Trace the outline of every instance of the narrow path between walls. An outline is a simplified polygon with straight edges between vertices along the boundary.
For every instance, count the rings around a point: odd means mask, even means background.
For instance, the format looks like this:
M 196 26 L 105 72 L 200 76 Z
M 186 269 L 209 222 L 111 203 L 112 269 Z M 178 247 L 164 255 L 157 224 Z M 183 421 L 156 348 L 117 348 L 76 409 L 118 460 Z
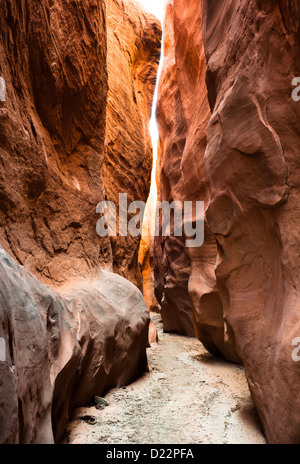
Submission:
M 92 407 L 76 409 L 66 431 L 64 443 L 79 444 L 218 444 L 265 444 L 265 440 L 252 401 L 242 368 L 211 356 L 198 340 L 171 334 L 163 334 L 159 315 L 151 315 L 158 329 L 159 343 L 148 349 L 148 356 L 152 371 L 146 374 L 140 379 L 127 387 L 110 391 L 106 396 L 108 406 L 101 410 Z M 78 418 L 88 416 L 96 417 L 96 423 L 92 425 Z

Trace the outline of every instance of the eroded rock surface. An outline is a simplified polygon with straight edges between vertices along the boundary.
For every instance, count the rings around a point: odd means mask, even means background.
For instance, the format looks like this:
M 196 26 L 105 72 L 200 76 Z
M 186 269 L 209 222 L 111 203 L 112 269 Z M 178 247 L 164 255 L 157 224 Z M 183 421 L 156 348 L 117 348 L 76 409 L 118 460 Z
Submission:
M 126 385 L 147 369 L 146 349 L 148 342 L 149 311 L 141 293 L 135 286 L 125 279 L 108 271 L 101 271 L 96 279 L 77 282 L 76 288 L 69 289 L 65 288 L 63 293 L 58 293 L 43 284 L 23 267 L 18 264 L 0 247 L 0 318 L 1 338 L 5 340 L 6 360 L 0 363 L 1 384 L 0 389 L 1 405 L 0 412 L 0 443 L 51 443 L 60 441 L 71 412 L 75 407 L 87 405 L 95 395 L 100 395 L 110 387 Z
M 97 236 L 95 227 L 97 221 L 96 206 L 104 197 L 103 179 L 100 174 L 104 156 L 107 86 L 106 53 L 106 36 L 104 4 L 101 0 L 77 2 L 38 0 L 21 2 L 9 0 L 1 5 L 0 30 L 1 37 L 0 72 L 7 82 L 6 102 L 2 104 L 0 118 L 0 189 L 1 193 L 0 214 L 0 240 L 5 249 L 43 281 L 54 286 L 63 284 L 72 278 L 88 275 L 101 264 L 111 263 L 110 243 Z
M 164 46 L 164 62 L 159 87 L 159 96 L 157 112 L 161 143 L 159 153 L 159 191 L 160 201 L 203 201 L 207 205 L 209 195 L 204 166 L 204 154 L 206 147 L 206 128 L 211 115 L 207 95 L 205 80 L 206 66 L 201 29 L 201 10 L 198 0 L 190 1 L 188 9 L 183 1 L 168 1 L 165 21 Z M 185 237 L 175 237 L 157 238 L 155 242 L 155 272 L 157 293 L 161 302 L 164 327 L 165 331 L 173 331 L 193 336 L 195 330 L 197 335 L 208 349 L 215 353 L 221 352 L 230 357 L 234 357 L 224 345 L 224 327 L 222 315 L 222 305 L 217 287 L 214 270 L 217 252 L 216 242 L 206 223 L 205 234 L 205 244 L 201 247 L 185 248 Z
M 218 256 L 216 272 L 228 335 L 225 343 L 235 348 L 245 367 L 246 376 L 268 440 L 273 443 L 300 443 L 300 397 L 296 387 L 299 382 L 299 366 L 292 359 L 292 340 L 299 336 L 300 322 L 298 307 L 299 297 L 299 228 L 298 207 L 300 170 L 298 151 L 300 136 L 300 105 L 291 99 L 293 77 L 300 75 L 298 62 L 300 39 L 299 31 L 300 7 L 297 1 L 257 1 L 225 2 L 217 9 L 217 2 L 203 1 L 203 31 L 207 62 L 207 83 L 212 114 L 208 129 L 208 139 L 205 161 L 206 171 L 210 186 L 210 198 L 207 214 L 208 222 L 218 241 Z
M 149 192 L 152 156 L 148 127 L 160 48 L 161 29 L 159 21 L 142 11 L 134 2 L 91 0 L 68 2 L 40 0 L 20 2 L 9 0 L 1 6 L 0 29 L 0 75 L 6 80 L 6 103 L 0 103 L 0 236 L 1 244 L 22 264 L 47 284 L 59 286 L 78 276 L 91 276 L 101 266 L 109 266 L 136 284 L 142 283 L 137 262 L 139 238 L 110 240 L 97 236 L 96 225 L 99 215 L 95 213 L 97 204 L 106 198 L 117 203 L 119 192 L 128 193 L 128 200 L 146 200 Z

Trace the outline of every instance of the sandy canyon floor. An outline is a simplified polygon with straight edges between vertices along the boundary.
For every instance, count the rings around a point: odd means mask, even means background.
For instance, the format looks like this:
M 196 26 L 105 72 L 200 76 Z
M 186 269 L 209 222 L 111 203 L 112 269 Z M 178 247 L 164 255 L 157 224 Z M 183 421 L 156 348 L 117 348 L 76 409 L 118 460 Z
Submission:
M 211 356 L 197 339 L 163 333 L 159 314 L 151 316 L 158 329 L 159 343 L 148 349 L 148 357 L 152 370 L 137 381 L 127 387 L 111 390 L 105 397 L 109 405 L 100 411 L 94 407 L 80 408 L 75 411 L 66 431 L 64 443 L 77 444 L 252 444 L 266 444 L 253 404 L 242 368 Z M 93 426 L 80 418 L 85 416 L 92 416 L 96 419 Z

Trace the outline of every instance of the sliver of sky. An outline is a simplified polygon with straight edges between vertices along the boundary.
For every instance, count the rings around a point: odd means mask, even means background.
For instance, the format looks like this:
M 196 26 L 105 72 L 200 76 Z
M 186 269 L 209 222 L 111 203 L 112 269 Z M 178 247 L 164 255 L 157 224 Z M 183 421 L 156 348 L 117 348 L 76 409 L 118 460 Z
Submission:
M 155 115 L 155 111 L 157 102 L 157 87 L 154 96 L 152 114 L 149 126 L 152 141 L 153 149 L 153 162 L 152 179 L 150 196 L 152 195 L 156 195 L 156 186 L 155 177 L 157 156 L 157 152 L 158 138 L 159 138 Z M 153 14 L 163 23 L 165 11 L 166 0 L 137 0 L 144 8 L 144 9 Z M 159 80 L 160 72 L 158 72 L 157 81 Z M 159 70 L 161 70 L 161 65 Z
M 138 2 L 144 6 L 149 12 L 153 14 L 154 14 L 162 23 L 164 14 L 165 6 L 165 1 L 163 0 L 138 0 Z

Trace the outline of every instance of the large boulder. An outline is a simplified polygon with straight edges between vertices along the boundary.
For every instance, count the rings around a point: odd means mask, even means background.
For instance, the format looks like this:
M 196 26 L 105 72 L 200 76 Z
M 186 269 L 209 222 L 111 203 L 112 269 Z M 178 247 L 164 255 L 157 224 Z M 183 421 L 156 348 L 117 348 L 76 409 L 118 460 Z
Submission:
M 146 348 L 148 344 L 149 311 L 141 293 L 135 286 L 125 279 L 108 271 L 100 271 L 98 277 L 77 282 L 73 288 L 64 288 L 60 294 L 43 284 L 27 270 L 15 262 L 4 249 L 0 247 L 0 339 L 4 348 L 0 362 L 0 396 L 1 400 L 0 417 L 0 443 L 50 443 L 60 441 L 73 408 L 87 405 L 95 395 L 100 395 L 111 387 L 120 387 L 136 379 L 140 373 L 147 370 Z

